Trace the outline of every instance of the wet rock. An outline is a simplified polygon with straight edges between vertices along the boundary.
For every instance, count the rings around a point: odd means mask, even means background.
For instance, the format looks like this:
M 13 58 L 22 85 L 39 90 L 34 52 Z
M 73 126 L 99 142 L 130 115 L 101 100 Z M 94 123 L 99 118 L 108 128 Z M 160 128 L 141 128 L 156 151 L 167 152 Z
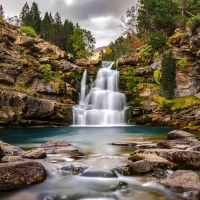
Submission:
M 72 145 L 70 143 L 65 141 L 60 141 L 54 140 L 52 141 L 46 142 L 41 145 L 42 148 L 46 148 L 57 147 L 66 147 Z
M 156 148 L 173 149 L 171 148 L 183 149 L 187 149 L 193 142 L 193 141 L 185 139 L 176 139 L 178 140 L 174 140 L 162 141 L 157 144 Z
M 188 170 L 178 170 L 173 173 L 173 174 L 159 182 L 165 186 L 173 188 L 181 188 L 187 190 L 200 190 L 200 178 L 197 174 L 192 171 Z
M 61 147 L 55 148 L 48 150 L 48 152 L 57 153 L 73 153 L 78 152 L 78 149 L 77 148 L 72 146 L 67 146 L 69 147 Z
M 23 160 L 22 156 L 18 155 L 20 156 L 4 156 L 1 160 L 1 162 L 5 163 L 10 162 L 23 161 Z
M 3 152 L 3 155 L 5 155 L 9 156 L 10 155 L 22 153 L 24 151 L 20 148 L 7 143 L 5 143 L 1 141 L 0 142 L 0 147 Z
M 108 178 L 117 177 L 115 173 L 109 170 L 101 169 L 96 169 L 90 168 L 84 171 L 83 172 L 81 175 L 81 176 L 92 177 L 99 177 Z
M 183 193 L 183 197 L 188 198 L 192 198 L 199 199 L 200 197 L 200 191 L 188 191 Z
M 41 159 L 46 158 L 46 153 L 44 149 L 42 148 L 36 148 L 38 149 L 34 149 L 26 152 L 22 155 L 23 158 L 34 159 Z
M 135 142 L 112 142 L 114 143 L 110 143 L 110 145 L 123 146 L 135 146 L 138 144 Z
M 191 134 L 188 132 L 180 130 L 174 130 L 172 131 L 167 134 L 167 140 L 170 140 L 183 139 L 195 141 L 199 140 L 198 139 L 198 137 L 193 134 Z
M 178 168 L 181 169 L 200 169 L 200 152 L 190 151 L 177 151 L 170 153 L 169 157 L 171 161 L 176 163 L 177 165 L 178 163 Z
M 147 173 L 151 171 L 152 171 L 151 166 L 149 161 L 145 160 L 140 160 L 142 161 L 138 161 L 131 164 L 129 164 L 128 169 L 129 174 L 131 175 L 138 174 Z
M 30 194 L 26 192 L 21 192 L 19 193 L 18 193 L 10 197 L 8 200 L 37 200 L 37 198 L 31 194 Z
M 153 154 L 147 154 L 141 153 L 143 154 L 135 154 L 137 155 L 145 158 L 145 160 L 147 160 L 151 165 L 151 167 L 155 167 L 166 168 L 173 169 L 177 167 L 177 164 L 166 159 Z
M 70 172 L 72 175 L 77 175 L 83 173 L 83 171 L 87 169 L 89 167 L 77 166 L 73 165 L 69 165 L 65 167 L 60 168 L 62 169 L 61 170 Z
M 0 164 L 0 190 L 9 190 L 24 187 L 29 185 L 33 183 L 37 183 L 41 182 L 45 180 L 47 176 L 46 171 L 43 165 L 37 162 L 29 161 L 19 161 L 15 162 L 5 163 Z

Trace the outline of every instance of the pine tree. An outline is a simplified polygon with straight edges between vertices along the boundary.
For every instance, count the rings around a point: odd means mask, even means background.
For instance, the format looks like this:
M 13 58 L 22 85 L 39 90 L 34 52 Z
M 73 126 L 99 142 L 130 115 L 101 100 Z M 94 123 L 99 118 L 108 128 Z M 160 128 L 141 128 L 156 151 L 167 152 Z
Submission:
M 5 18 L 4 13 L 4 9 L 2 5 L 0 3 L 0 15 L 2 18 L 3 20 Z
M 40 16 L 41 12 L 39 11 L 38 4 L 34 2 L 33 1 L 31 8 L 30 13 L 29 11 L 30 17 L 30 21 L 31 25 L 30 25 L 39 35 L 41 32 L 41 18 Z
M 63 32 L 62 34 L 63 28 L 63 27 L 61 19 L 60 14 L 57 12 L 54 17 L 54 44 L 55 44 L 61 48 L 62 50 L 64 47 L 64 46 L 62 42 L 63 36 Z
M 176 87 L 176 61 L 174 57 L 172 52 L 171 52 L 163 55 L 162 61 L 161 65 L 162 65 L 161 75 L 161 79 L 160 81 L 161 85 L 162 95 L 168 99 L 172 99 L 174 96 L 174 91 Z
M 43 37 L 46 41 L 50 41 L 51 43 L 53 36 L 52 38 L 53 34 L 53 21 L 52 16 L 50 16 L 51 14 L 51 12 L 49 16 L 48 12 L 46 12 L 44 17 L 42 21 L 42 25 L 41 29 L 42 39 Z
M 22 9 L 21 13 L 20 11 L 20 16 L 19 17 L 21 22 L 21 26 L 30 26 L 30 18 L 29 20 L 30 17 L 29 12 L 30 10 L 28 5 L 27 2 L 26 2 Z

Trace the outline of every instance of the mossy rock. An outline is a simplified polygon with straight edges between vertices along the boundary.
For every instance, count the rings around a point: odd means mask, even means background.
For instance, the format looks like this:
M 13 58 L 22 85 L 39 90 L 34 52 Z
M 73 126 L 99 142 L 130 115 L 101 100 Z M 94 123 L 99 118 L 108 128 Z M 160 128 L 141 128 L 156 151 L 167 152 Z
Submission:
M 128 158 L 128 160 L 130 160 L 134 162 L 142 160 L 146 159 L 145 158 L 145 157 L 137 154 L 135 155 L 134 155 Z

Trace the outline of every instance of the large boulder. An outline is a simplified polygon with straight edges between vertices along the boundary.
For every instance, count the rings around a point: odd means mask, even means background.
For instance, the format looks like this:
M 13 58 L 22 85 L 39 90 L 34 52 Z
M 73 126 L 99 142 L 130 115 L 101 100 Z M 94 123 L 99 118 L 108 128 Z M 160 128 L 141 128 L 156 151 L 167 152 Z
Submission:
M 4 142 L 0 141 L 0 149 L 3 151 L 2 155 L 8 155 L 19 154 L 23 152 L 24 151 L 20 148 Z M 0 154 L 1 156 L 1 152 Z
M 20 161 L 16 162 L 4 163 L 0 164 L 0 190 L 9 190 L 24 187 L 29 185 L 33 183 L 39 183 L 45 180 L 47 176 L 46 170 L 45 169 L 43 165 L 37 162 L 29 161 Z
M 159 182 L 165 186 L 175 188 L 181 188 L 187 190 L 200 190 L 200 178 L 197 174 L 192 171 L 188 170 L 189 171 L 183 170 L 178 170 L 173 173 L 173 174 Z
M 197 141 L 198 139 L 198 137 L 193 134 L 191 134 L 188 132 L 180 130 L 174 130 L 172 131 L 167 134 L 167 140 L 171 140 L 184 139 L 188 140 Z
M 26 152 L 22 155 L 23 158 L 34 159 L 41 159 L 46 158 L 46 153 L 43 148 L 36 148 L 38 149 L 34 149 Z
M 200 152 L 190 151 L 175 151 L 169 154 L 169 159 L 173 162 L 177 164 L 178 164 L 178 168 L 181 169 L 200 169 Z

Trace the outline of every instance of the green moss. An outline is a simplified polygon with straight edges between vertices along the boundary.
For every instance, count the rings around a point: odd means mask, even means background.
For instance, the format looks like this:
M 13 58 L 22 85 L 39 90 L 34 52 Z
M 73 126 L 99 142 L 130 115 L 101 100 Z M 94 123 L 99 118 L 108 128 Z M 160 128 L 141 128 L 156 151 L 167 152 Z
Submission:
M 30 94 L 37 94 L 37 92 L 35 90 L 28 86 L 29 85 L 19 83 L 17 86 L 17 89 L 20 91 Z
M 142 160 L 146 159 L 145 158 L 144 156 L 139 155 L 135 154 L 137 155 L 134 155 L 128 158 L 128 160 L 130 160 L 134 162 Z
M 13 43 L 13 46 L 16 51 L 21 52 L 26 48 L 21 46 L 20 46 Z
M 193 95 L 190 95 L 190 96 L 175 98 L 171 100 L 167 100 L 166 98 L 160 96 L 156 96 L 155 99 L 155 100 L 158 104 L 160 108 L 173 111 L 180 110 L 180 111 L 184 109 L 193 105 L 200 105 L 200 99 Z

